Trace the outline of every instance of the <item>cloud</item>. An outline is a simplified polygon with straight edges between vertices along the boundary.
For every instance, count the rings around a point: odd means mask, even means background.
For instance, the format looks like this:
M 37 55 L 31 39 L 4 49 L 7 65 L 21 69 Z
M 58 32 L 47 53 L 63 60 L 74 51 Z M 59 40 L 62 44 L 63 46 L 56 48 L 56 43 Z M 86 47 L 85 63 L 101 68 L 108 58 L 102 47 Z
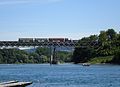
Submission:
M 39 4 L 48 3 L 52 3 L 61 1 L 63 0 L 1 0 L 0 3 L 0 5 L 8 5 L 21 4 L 34 3 L 41 3 Z

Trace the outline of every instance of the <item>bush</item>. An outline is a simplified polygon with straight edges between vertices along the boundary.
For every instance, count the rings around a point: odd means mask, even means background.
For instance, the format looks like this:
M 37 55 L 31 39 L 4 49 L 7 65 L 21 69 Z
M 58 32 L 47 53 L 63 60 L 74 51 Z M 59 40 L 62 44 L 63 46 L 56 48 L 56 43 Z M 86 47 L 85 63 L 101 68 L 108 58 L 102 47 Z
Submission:
M 120 64 L 120 49 L 116 51 L 112 61 L 112 63 L 119 64 Z

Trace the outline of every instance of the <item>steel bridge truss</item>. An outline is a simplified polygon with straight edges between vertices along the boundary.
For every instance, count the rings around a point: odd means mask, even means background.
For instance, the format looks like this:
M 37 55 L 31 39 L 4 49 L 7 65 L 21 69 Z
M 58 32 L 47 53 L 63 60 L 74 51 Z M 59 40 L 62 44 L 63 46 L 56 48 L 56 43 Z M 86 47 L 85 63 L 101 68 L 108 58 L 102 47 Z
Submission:
M 10 46 L 12 48 L 16 47 L 14 48 L 19 47 L 32 47 L 30 46 L 34 47 L 38 46 L 36 47 L 50 47 L 51 50 L 50 55 L 51 55 L 50 60 L 50 64 L 54 64 L 58 62 L 56 60 L 58 59 L 55 58 L 56 54 L 56 47 L 67 47 L 65 48 L 73 47 L 77 46 L 77 42 L 26 42 L 12 41 L 0 41 L 0 48 L 8 48 L 8 50 Z
M 65 46 L 69 47 L 73 47 L 77 46 L 77 43 L 75 42 L 25 42 L 11 41 L 0 41 L 0 47 L 9 47 L 7 46 L 15 47 L 13 46 L 17 47 L 21 47 L 28 46 L 26 47 L 33 46 L 59 46 L 59 47 L 63 46 L 67 47 Z

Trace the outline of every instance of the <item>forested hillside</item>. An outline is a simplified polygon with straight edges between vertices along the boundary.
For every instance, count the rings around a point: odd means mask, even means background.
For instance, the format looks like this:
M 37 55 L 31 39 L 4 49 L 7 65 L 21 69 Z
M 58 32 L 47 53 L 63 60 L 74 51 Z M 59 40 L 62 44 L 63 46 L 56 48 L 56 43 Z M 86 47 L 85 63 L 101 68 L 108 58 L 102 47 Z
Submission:
M 103 63 L 105 62 L 109 63 L 107 62 L 112 63 L 116 63 L 120 64 L 120 33 L 115 32 L 115 30 L 113 29 L 109 29 L 106 31 L 100 31 L 100 34 L 98 35 L 92 35 L 88 37 L 85 37 L 79 40 L 78 45 L 75 49 L 75 52 L 74 50 L 72 61 L 75 63 L 80 63 L 87 62 L 91 60 L 96 57 L 98 61 L 101 57 L 105 57 L 103 58 L 110 56 L 108 57 L 113 57 L 110 61 L 109 59 L 106 61 L 102 61 Z

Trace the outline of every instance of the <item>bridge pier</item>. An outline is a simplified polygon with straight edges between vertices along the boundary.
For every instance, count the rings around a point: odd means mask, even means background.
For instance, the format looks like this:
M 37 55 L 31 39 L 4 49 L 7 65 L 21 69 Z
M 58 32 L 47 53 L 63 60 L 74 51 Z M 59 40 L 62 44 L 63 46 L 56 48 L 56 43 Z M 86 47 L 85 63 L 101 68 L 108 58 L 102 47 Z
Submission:
M 50 57 L 50 65 L 53 64 L 58 64 L 58 61 L 56 55 L 56 47 L 54 46 L 50 48 L 51 52 Z

